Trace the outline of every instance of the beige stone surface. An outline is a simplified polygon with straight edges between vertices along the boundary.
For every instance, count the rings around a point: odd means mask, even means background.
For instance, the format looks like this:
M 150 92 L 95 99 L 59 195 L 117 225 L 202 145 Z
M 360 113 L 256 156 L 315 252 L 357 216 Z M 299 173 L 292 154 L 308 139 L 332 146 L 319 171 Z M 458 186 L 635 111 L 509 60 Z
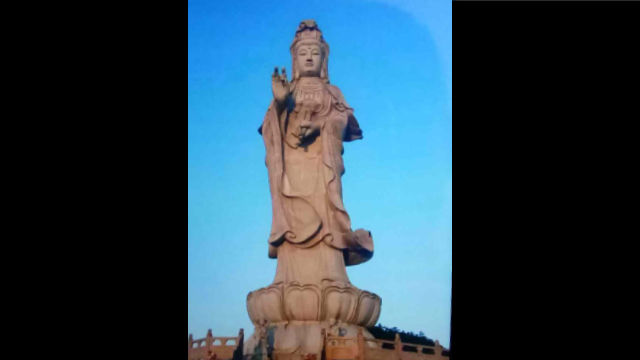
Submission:
M 290 48 L 292 60 L 292 80 L 288 79 L 285 68 L 280 72 L 277 67 L 271 77 L 272 100 L 259 131 L 264 141 L 272 205 L 272 222 L 268 242 L 268 256 L 278 260 L 273 284 L 247 294 L 247 311 L 256 328 L 253 335 L 245 343 L 245 357 L 256 359 L 268 352 L 274 359 L 297 358 L 321 359 L 325 334 L 333 332 L 355 336 L 360 329 L 366 338 L 374 338 L 361 327 L 375 325 L 380 313 L 381 299 L 376 294 L 356 288 L 348 279 L 345 266 L 360 264 L 370 259 L 374 251 L 371 233 L 365 229 L 352 230 L 351 221 L 343 202 L 342 176 L 345 171 L 342 155 L 344 142 L 362 139 L 362 132 L 351 108 L 338 87 L 330 84 L 328 69 L 329 46 L 314 20 L 306 20 L 300 23 Z
M 377 295 L 367 291 L 361 290 L 347 283 L 327 282 L 319 284 L 292 282 L 275 284 L 257 290 L 250 293 L 247 300 L 247 307 L 249 316 L 254 324 L 271 323 L 283 323 L 291 321 L 317 321 L 340 322 L 366 327 L 373 326 L 377 320 L 380 312 L 380 299 Z
M 275 328 L 275 333 L 278 337 L 277 349 L 272 349 L 272 358 L 287 359 L 322 360 L 441 360 L 449 359 L 449 355 L 443 355 L 443 347 L 436 341 L 434 346 L 429 346 L 402 342 L 397 334 L 394 341 L 381 340 L 375 339 L 362 328 L 354 326 L 343 328 L 316 322 L 309 324 L 293 321 L 290 325 L 281 324 Z M 241 328 L 237 337 L 214 336 L 210 329 L 205 338 L 195 339 L 190 333 L 188 344 L 188 360 L 240 360 L 240 354 L 236 352 L 243 343 L 244 332 Z M 310 344 L 311 352 L 307 351 L 304 355 L 298 356 L 288 348 L 296 344 L 296 339 L 308 337 L 308 333 L 320 335 L 311 337 L 318 343 Z M 319 356 L 313 352 L 313 348 L 321 348 L 324 355 Z M 256 358 L 265 359 L 267 350 L 265 345 L 264 352 L 264 357 L 260 353 Z
M 321 242 L 338 251 L 333 253 L 335 257 L 343 257 L 344 265 L 354 265 L 368 260 L 373 254 L 373 244 L 370 233 L 364 230 L 352 231 L 350 219 L 342 201 L 343 141 L 362 139 L 362 132 L 351 108 L 337 87 L 328 83 L 328 59 L 329 49 L 314 21 L 302 21 L 291 46 L 293 69 L 293 78 L 290 83 L 284 69 L 280 75 L 277 68 L 272 76 L 272 89 L 274 98 L 267 112 L 260 130 L 264 140 L 272 204 L 272 224 L 269 239 L 269 256 L 273 258 L 289 257 L 279 252 L 281 244 L 286 243 L 298 248 L 311 248 Z M 330 280 L 338 280 L 333 272 L 341 273 L 342 261 L 334 260 L 335 265 L 321 271 L 329 271 Z
M 205 338 L 198 339 L 194 339 L 192 334 L 189 335 L 188 346 L 188 360 L 232 360 L 236 349 L 243 344 L 244 334 L 243 328 L 239 330 L 238 336 L 233 337 L 227 336 L 213 336 L 211 329 L 209 329 Z

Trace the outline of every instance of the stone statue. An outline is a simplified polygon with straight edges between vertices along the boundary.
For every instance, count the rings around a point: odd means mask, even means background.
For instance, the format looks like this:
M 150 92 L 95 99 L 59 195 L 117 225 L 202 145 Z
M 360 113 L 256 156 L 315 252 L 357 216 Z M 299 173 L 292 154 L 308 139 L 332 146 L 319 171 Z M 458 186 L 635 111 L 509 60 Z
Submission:
M 362 132 L 350 106 L 346 102 L 340 90 L 329 83 L 328 66 L 329 47 L 315 21 L 307 20 L 300 23 L 291 46 L 293 77 L 289 83 L 284 67 L 280 75 L 277 66 L 271 78 L 273 98 L 259 131 L 264 140 L 272 206 L 272 223 L 268 243 L 268 256 L 277 259 L 277 271 L 273 282 L 270 286 L 248 293 L 247 304 L 249 315 L 256 328 L 254 335 L 245 345 L 245 356 L 258 353 L 259 342 L 269 341 L 264 331 L 272 334 L 268 347 L 272 349 L 271 358 L 301 358 L 311 356 L 321 357 L 323 342 L 321 331 L 355 337 L 361 328 L 374 325 L 379 316 L 381 300 L 377 295 L 354 287 L 347 277 L 346 266 L 360 264 L 373 256 L 373 243 L 370 232 L 362 229 L 352 231 L 349 217 L 343 203 L 341 177 L 344 173 L 343 158 L 343 141 L 362 139 Z M 367 330 L 364 337 L 371 337 Z

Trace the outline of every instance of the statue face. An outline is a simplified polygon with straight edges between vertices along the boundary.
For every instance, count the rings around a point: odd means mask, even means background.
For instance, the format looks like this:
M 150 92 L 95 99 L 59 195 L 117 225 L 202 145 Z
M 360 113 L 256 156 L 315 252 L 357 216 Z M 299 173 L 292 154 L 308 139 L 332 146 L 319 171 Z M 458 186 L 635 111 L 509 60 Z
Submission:
M 297 46 L 295 56 L 296 65 L 299 72 L 302 77 L 319 77 L 320 75 L 322 64 L 322 52 L 319 45 L 311 43 L 312 44 L 301 44 Z

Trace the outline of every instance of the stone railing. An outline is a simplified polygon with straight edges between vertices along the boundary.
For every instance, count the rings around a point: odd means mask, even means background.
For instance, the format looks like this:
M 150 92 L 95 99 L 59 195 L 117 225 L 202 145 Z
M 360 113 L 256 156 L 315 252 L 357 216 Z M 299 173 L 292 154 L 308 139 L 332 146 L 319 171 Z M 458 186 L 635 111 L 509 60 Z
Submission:
M 211 329 L 209 329 L 205 338 L 197 339 L 193 339 L 193 335 L 189 333 L 188 346 L 188 360 L 230 360 L 234 358 L 234 353 L 239 346 L 242 352 L 241 346 L 242 346 L 244 334 L 243 329 L 240 329 L 238 336 L 234 337 L 225 337 L 213 336 Z
M 432 346 L 402 342 L 398 334 L 396 334 L 395 341 L 391 341 L 376 339 L 372 340 L 364 338 L 361 332 L 357 337 L 346 337 L 326 336 L 325 341 L 325 348 L 326 360 L 344 359 L 363 360 L 448 360 L 450 356 L 442 354 L 444 349 L 437 340 L 434 347 Z
M 399 335 L 397 333 L 394 341 L 380 340 L 366 340 L 367 345 L 365 348 L 365 358 L 368 360 L 377 360 L 393 358 L 395 360 L 441 360 L 449 359 L 449 355 L 443 355 L 444 348 L 436 341 L 434 346 L 402 342 Z
M 327 360 L 342 359 L 365 360 L 365 353 L 364 349 L 365 345 L 361 329 L 356 337 L 325 336 L 325 359 Z

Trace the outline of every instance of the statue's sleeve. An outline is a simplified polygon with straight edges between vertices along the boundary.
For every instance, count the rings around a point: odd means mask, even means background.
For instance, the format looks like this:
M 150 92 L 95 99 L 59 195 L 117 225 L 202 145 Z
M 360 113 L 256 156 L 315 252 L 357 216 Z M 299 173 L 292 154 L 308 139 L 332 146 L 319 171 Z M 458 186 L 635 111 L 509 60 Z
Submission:
M 268 114 L 274 106 L 274 101 L 272 100 L 267 110 L 267 114 L 263 120 L 262 124 L 260 125 L 258 129 L 258 133 L 261 135 L 263 135 L 263 126 L 264 128 L 266 121 L 267 123 Z
M 347 124 L 344 132 L 343 141 L 351 141 L 361 139 L 363 138 L 362 131 L 357 120 L 354 115 L 354 109 L 349 106 L 339 88 L 333 85 L 329 85 L 329 89 L 334 99 L 334 105 L 337 110 L 347 113 Z
M 281 241 L 284 234 L 288 229 L 287 221 L 283 207 L 281 193 L 281 185 L 280 181 L 283 173 L 282 142 L 279 124 L 279 118 L 275 108 L 275 104 L 272 102 L 265 116 L 263 123 L 258 130 L 262 135 L 264 142 L 266 154 L 265 161 L 268 171 L 270 190 L 272 202 L 272 225 L 268 243 L 277 247 Z M 270 245 L 269 249 L 269 257 L 274 258 L 276 255 Z
M 361 139 L 363 138 L 362 132 L 352 110 L 351 110 L 348 115 L 347 127 L 345 131 L 345 135 L 342 141 L 351 141 Z

